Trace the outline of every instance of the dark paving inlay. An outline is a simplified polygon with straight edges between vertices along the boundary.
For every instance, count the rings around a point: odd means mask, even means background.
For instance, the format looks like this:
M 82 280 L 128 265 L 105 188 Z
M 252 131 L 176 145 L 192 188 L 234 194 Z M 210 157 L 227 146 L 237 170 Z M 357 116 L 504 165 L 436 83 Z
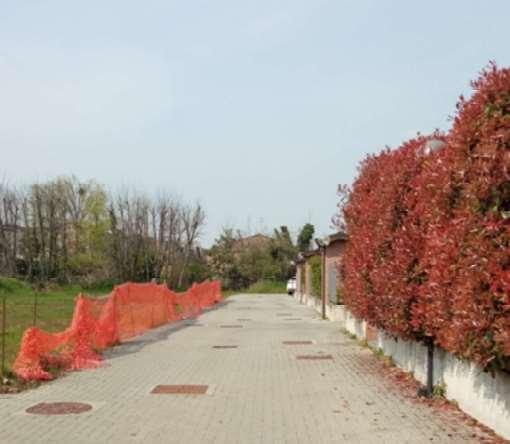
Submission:
M 208 389 L 208 385 L 158 385 L 150 392 L 153 394 L 192 394 L 196 395 L 201 394 L 205 394 Z
M 88 404 L 76 402 L 42 402 L 26 409 L 26 412 L 31 414 L 46 415 L 57 415 L 74 414 L 78 414 L 83 413 L 92 409 L 92 405 Z
M 220 328 L 243 328 L 243 326 L 241 325 L 220 325 Z
M 309 340 L 300 340 L 302 341 L 296 340 L 290 340 L 288 341 L 283 341 L 283 344 L 286 345 L 306 345 L 313 344 L 313 342 Z
M 214 345 L 213 348 L 216 349 L 235 349 L 239 347 L 236 345 Z
M 296 358 L 299 360 L 333 360 L 333 359 L 332 355 L 298 355 Z
M 292 316 L 292 313 L 277 313 L 276 316 Z
M 302 320 L 302 318 L 287 318 L 283 320 L 289 321 L 293 321 Z

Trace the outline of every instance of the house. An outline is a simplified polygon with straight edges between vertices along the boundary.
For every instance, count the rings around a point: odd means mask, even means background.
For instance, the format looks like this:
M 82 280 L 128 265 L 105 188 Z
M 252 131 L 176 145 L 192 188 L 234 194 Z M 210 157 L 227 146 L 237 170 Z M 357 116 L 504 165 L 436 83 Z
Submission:
M 320 298 L 321 294 L 320 286 L 314 285 L 312 283 L 314 275 L 316 272 L 316 264 L 319 263 L 319 272 L 321 273 L 320 269 L 321 253 L 319 249 L 308 251 L 300 252 L 296 260 L 296 294 L 300 296 L 300 301 L 304 303 L 311 298 Z
M 234 251 L 241 251 L 245 249 L 255 247 L 260 248 L 264 248 L 268 246 L 272 241 L 271 237 L 259 233 L 257 234 L 245 237 L 241 237 L 236 240 L 233 247 Z
M 325 243 L 325 294 L 328 302 L 335 305 L 342 304 L 342 283 L 339 271 L 341 263 L 342 253 L 347 241 L 346 233 L 338 232 L 327 237 Z
M 324 317 L 336 318 L 343 316 L 342 297 L 342 282 L 340 272 L 341 258 L 348 237 L 342 232 L 338 232 L 321 239 L 316 239 L 317 247 L 314 251 L 300 252 L 296 260 L 296 288 L 295 297 L 302 303 L 315 307 Z

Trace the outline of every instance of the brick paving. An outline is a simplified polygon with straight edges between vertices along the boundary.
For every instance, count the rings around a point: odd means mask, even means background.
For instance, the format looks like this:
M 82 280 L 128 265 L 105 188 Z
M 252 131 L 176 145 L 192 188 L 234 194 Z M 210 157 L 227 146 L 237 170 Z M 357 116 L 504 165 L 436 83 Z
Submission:
M 107 352 L 105 365 L 98 369 L 71 373 L 58 380 L 18 395 L 0 395 L 0 443 L 215 443 L 461 443 L 480 442 L 484 433 L 463 423 L 456 423 L 450 413 L 412 402 L 389 387 L 383 376 L 373 371 L 375 356 L 341 333 L 339 323 L 322 321 L 313 309 L 298 304 L 294 299 L 284 295 L 240 295 L 230 298 L 219 306 L 203 314 L 197 321 L 176 323 L 153 330 Z M 41 416 L 25 413 L 26 408 L 42 402 L 80 402 L 92 405 L 93 409 L 82 414 Z M 180 385 L 209 386 L 200 394 L 151 394 L 157 385 Z M 331 355 L 332 359 L 297 359 L 299 355 L 312 356 Z M 281 313 L 299 320 L 289 321 L 282 318 Z M 239 325 L 244 328 L 220 328 L 226 325 Z M 249 322 L 240 317 L 243 311 L 249 316 Z M 238 348 L 213 348 L 218 345 L 233 346 Z

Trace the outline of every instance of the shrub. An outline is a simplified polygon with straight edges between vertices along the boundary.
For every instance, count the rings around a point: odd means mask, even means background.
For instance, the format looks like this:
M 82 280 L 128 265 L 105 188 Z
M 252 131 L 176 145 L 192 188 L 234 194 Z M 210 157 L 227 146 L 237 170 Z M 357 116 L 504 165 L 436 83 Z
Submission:
M 387 149 L 377 156 L 369 156 L 362 164 L 359 177 L 355 182 L 347 205 L 344 209 L 349 238 L 343 258 L 344 292 L 344 301 L 356 315 L 385 330 L 394 335 L 409 338 L 414 336 L 413 326 L 409 323 L 412 304 L 416 301 L 417 287 L 422 279 L 417 265 L 422 232 L 419 222 L 413 215 L 413 211 L 419 206 L 414 197 L 414 181 L 429 158 L 425 151 L 428 142 L 433 139 L 444 139 L 441 134 L 437 133 L 429 137 L 419 137 L 405 143 L 395 150 Z
M 388 149 L 363 161 L 344 212 L 349 238 L 343 261 L 344 301 L 356 315 L 396 336 L 418 340 L 429 338 L 444 349 L 488 367 L 510 368 L 510 69 L 499 69 L 492 63 L 473 84 L 474 94 L 468 101 L 461 97 L 451 131 L 446 136 L 436 133 L 428 137 L 418 137 L 393 150 Z M 430 153 L 426 151 L 433 138 L 445 142 L 443 147 Z

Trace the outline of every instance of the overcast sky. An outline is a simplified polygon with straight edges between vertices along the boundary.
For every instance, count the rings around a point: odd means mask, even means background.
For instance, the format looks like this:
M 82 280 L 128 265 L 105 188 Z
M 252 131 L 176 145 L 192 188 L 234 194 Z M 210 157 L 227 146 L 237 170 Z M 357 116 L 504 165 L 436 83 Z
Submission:
M 208 223 L 203 242 L 208 246 L 223 225 L 234 225 L 251 232 L 284 224 L 294 229 L 307 222 L 315 224 L 320 234 L 326 234 L 335 208 L 337 183 L 352 183 L 358 162 L 367 154 L 415 135 L 449 127 L 458 94 L 469 92 L 469 81 L 492 59 L 502 66 L 510 66 L 510 2 L 506 0 L 479 1 L 339 0 L 276 0 L 46 1 L 0 0 L 0 174 L 13 182 L 24 183 L 72 173 L 84 180 L 93 178 L 111 188 L 127 184 L 151 190 L 166 189 L 188 200 L 199 199 L 207 209 Z

